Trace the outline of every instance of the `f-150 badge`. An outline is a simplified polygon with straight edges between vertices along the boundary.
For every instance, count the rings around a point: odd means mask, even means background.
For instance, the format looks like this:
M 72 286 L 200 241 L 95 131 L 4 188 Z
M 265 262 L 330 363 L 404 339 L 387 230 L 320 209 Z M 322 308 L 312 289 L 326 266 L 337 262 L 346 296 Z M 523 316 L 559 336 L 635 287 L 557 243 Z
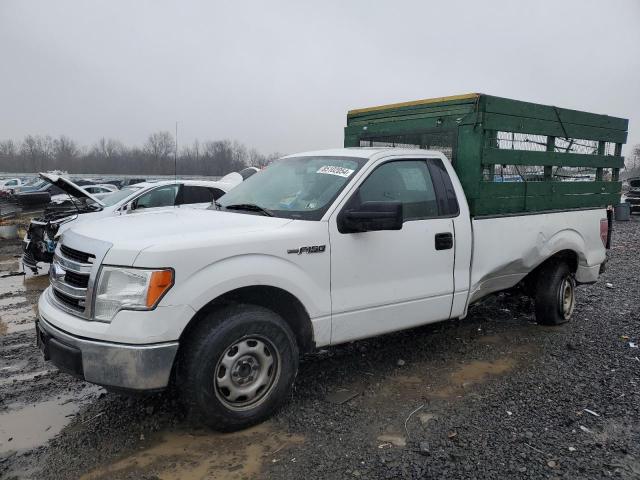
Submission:
M 326 249 L 326 245 L 319 245 L 315 246 L 308 246 L 300 247 L 296 249 L 288 249 L 287 252 L 289 254 L 296 254 L 300 255 L 304 253 L 310 254 L 313 253 L 321 253 L 325 251 Z

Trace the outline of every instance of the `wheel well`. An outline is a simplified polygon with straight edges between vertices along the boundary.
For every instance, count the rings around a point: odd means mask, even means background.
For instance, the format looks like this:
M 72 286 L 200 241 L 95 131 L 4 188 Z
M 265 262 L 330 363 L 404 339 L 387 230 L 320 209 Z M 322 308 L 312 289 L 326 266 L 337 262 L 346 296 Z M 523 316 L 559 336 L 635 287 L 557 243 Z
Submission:
M 230 291 L 213 300 L 199 310 L 184 330 L 180 339 L 187 338 L 199 322 L 211 312 L 221 307 L 233 304 L 251 304 L 261 306 L 270 310 L 281 316 L 289 325 L 296 338 L 300 352 L 305 353 L 312 351 L 315 347 L 311 322 L 308 313 L 297 297 L 282 289 L 270 286 L 249 286 Z
M 528 292 L 532 292 L 535 291 L 535 286 L 538 275 L 542 268 L 550 263 L 550 262 L 563 261 L 567 263 L 574 274 L 577 270 L 578 266 L 578 253 L 572 250 L 561 250 L 545 260 L 530 272 L 523 280 L 524 283 Z

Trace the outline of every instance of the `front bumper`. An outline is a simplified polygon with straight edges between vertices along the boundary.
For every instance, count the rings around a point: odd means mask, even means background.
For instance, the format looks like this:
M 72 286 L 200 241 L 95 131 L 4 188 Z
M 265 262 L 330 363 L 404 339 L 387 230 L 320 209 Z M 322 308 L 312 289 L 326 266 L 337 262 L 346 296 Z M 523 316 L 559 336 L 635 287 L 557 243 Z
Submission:
M 50 360 L 62 370 L 84 379 L 89 382 L 116 389 L 135 391 L 161 390 L 168 386 L 173 364 L 178 348 L 178 342 L 173 342 L 144 345 L 123 344 L 92 340 L 72 335 L 55 327 L 41 315 L 36 322 L 36 329 L 38 344 L 46 360 Z
M 627 196 L 625 200 L 626 203 L 629 203 L 631 207 L 640 207 L 640 196 L 637 197 L 633 196 L 632 197 L 628 196 Z

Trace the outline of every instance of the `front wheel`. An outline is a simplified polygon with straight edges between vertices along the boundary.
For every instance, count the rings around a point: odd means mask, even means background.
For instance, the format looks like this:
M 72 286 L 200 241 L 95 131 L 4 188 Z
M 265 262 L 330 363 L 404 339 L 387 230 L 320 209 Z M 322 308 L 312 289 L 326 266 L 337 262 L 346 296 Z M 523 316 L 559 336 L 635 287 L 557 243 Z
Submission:
M 221 431 L 232 431 L 242 429 L 263 421 L 275 412 L 285 401 L 291 389 L 298 367 L 298 350 L 294 336 L 286 322 L 277 314 L 262 307 L 250 305 L 238 305 L 224 308 L 211 313 L 193 330 L 183 346 L 184 350 L 178 366 L 178 381 L 181 396 L 190 410 L 212 428 Z
M 545 325 L 558 325 L 569 321 L 573 313 L 576 303 L 575 292 L 576 284 L 574 276 L 568 264 L 563 261 L 552 261 L 542 267 L 537 277 L 535 297 L 535 312 L 537 323 Z

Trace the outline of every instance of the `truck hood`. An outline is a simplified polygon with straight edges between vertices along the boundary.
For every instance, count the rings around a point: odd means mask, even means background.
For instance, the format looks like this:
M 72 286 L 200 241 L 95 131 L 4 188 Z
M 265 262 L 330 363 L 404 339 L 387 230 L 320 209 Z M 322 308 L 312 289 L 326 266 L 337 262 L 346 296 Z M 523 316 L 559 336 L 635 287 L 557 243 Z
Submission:
M 94 221 L 83 222 L 62 234 L 62 243 L 67 235 L 87 237 L 112 244 L 107 261 L 111 263 L 131 265 L 141 251 L 154 246 L 170 247 L 187 245 L 192 243 L 217 242 L 223 237 L 231 242 L 236 238 L 240 238 L 250 234 L 280 228 L 293 220 L 249 214 L 210 210 L 198 210 L 177 207 L 172 209 L 152 212 L 123 214 L 115 217 L 102 218 Z
M 103 202 L 74 183 L 67 179 L 58 175 L 45 173 L 39 173 L 39 176 L 48 182 L 58 187 L 73 197 L 78 198 L 86 198 L 90 199 L 99 205 L 105 207 Z

